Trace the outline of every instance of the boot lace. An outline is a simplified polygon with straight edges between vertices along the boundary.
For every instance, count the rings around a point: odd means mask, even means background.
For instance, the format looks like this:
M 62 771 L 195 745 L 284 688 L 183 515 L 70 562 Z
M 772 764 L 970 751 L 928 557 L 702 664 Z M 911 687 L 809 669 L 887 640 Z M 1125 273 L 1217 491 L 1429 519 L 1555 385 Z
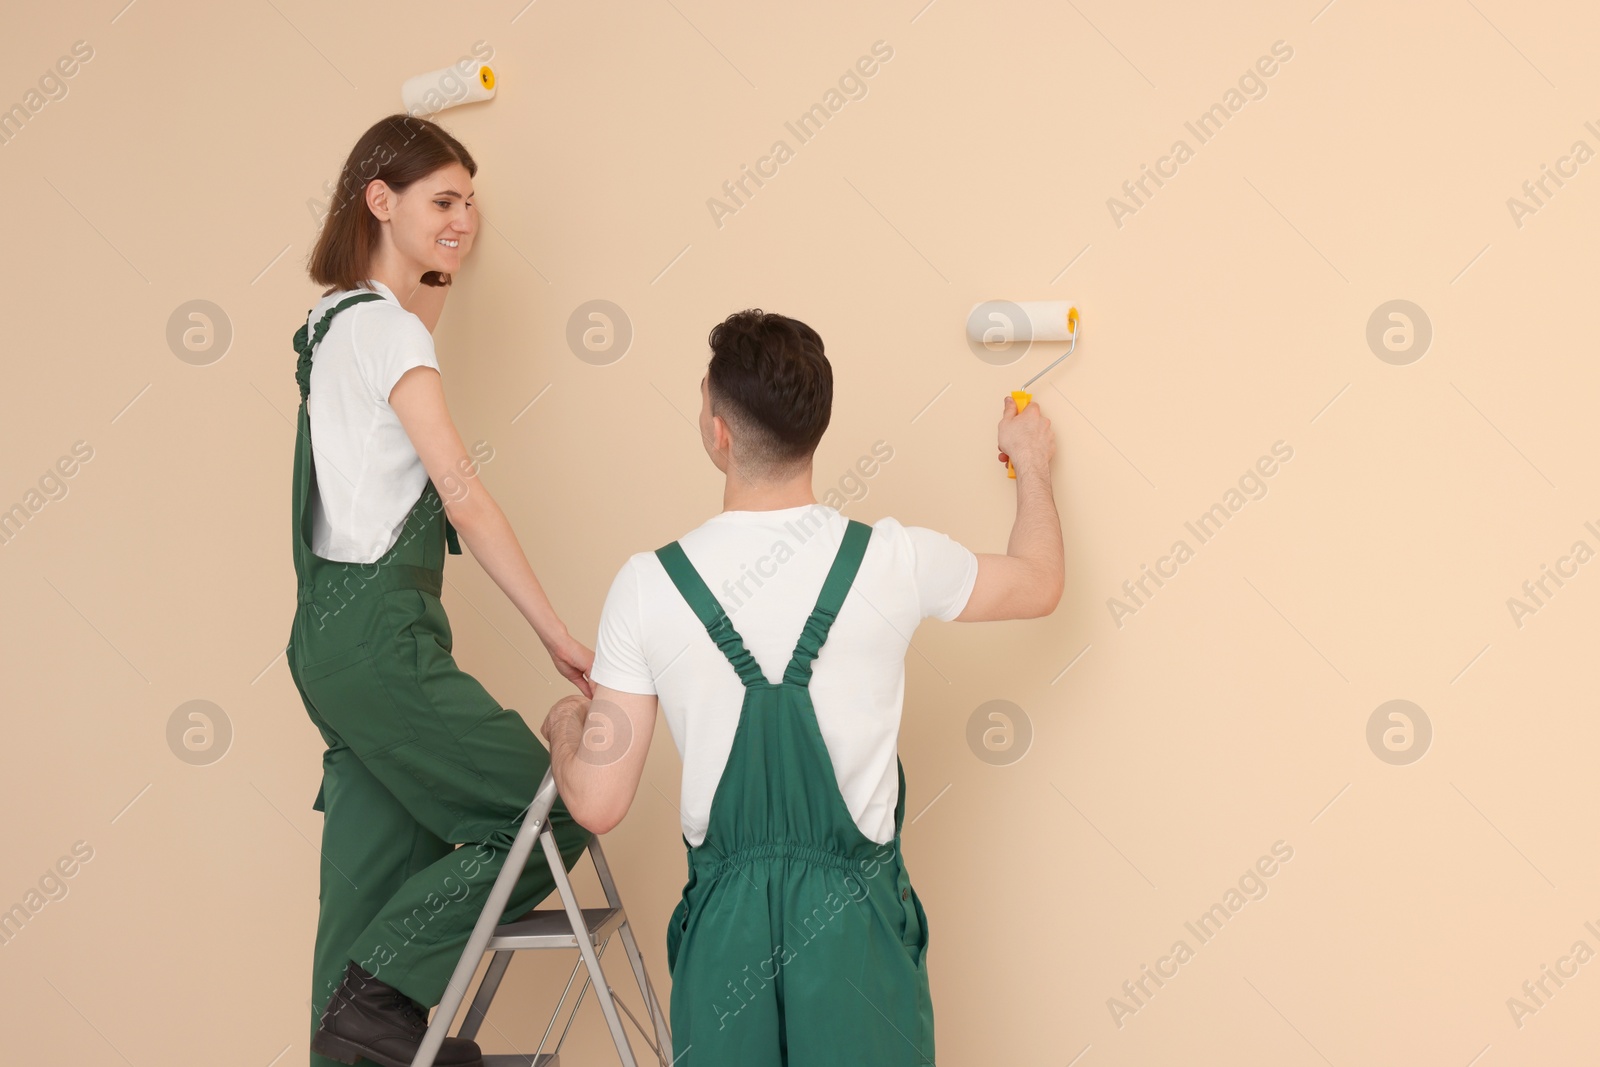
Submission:
M 396 990 L 394 1000 L 403 1018 L 420 1033 L 426 1030 L 428 1023 L 426 1010 L 414 1000 L 408 996 Z

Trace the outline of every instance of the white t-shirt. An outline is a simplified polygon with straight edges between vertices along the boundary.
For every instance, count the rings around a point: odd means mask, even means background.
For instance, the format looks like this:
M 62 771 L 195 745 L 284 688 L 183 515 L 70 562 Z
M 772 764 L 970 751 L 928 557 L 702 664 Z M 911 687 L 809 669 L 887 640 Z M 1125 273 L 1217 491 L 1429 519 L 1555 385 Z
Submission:
M 374 279 L 368 284 L 384 299 L 357 303 L 335 315 L 313 356 L 307 402 L 318 491 L 311 501 L 311 551 L 328 560 L 363 563 L 377 561 L 392 547 L 428 480 L 427 472 L 387 398 L 404 372 L 419 365 L 439 369 L 430 332 L 416 315 L 405 309 L 387 286 Z M 324 296 L 309 314 L 309 329 L 313 331 L 325 312 L 356 291 L 340 291 Z
M 860 830 L 877 844 L 892 839 L 898 790 L 897 743 L 904 691 L 904 660 L 913 632 L 925 616 L 949 621 L 964 609 L 977 577 L 977 555 L 945 534 L 883 518 L 876 522 L 857 575 L 813 667 L 810 689 L 817 720 L 847 807 Z M 684 763 L 680 806 L 684 837 L 699 846 L 706 833 L 713 796 L 731 749 L 746 689 L 652 551 L 632 555 L 615 577 L 602 612 L 590 677 L 595 683 L 624 692 L 656 695 Z M 849 520 L 834 508 L 819 504 L 765 511 L 724 511 L 679 539 L 686 556 L 719 601 L 768 681 L 780 681 L 842 540 Z

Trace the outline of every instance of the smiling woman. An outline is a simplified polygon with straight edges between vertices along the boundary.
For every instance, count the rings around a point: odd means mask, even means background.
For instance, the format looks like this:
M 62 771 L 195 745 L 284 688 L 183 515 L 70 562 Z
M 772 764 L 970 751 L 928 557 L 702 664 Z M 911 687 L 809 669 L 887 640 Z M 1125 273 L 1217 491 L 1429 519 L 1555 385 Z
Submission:
M 589 697 L 592 651 L 574 639 L 549 602 L 504 515 L 480 479 L 446 405 L 432 331 L 477 229 L 473 181 L 478 166 L 462 143 L 431 121 L 398 114 L 373 124 L 351 151 L 307 269 L 314 281 L 328 287 L 295 336 L 300 407 L 295 445 L 292 513 L 298 598 L 287 654 L 290 672 L 308 715 L 324 741 L 322 788 L 313 807 L 324 812 L 321 891 L 313 970 L 312 1066 L 369 1060 L 385 1067 L 407 1067 L 418 1049 L 427 1006 L 438 1002 L 478 916 L 476 907 L 443 908 L 448 884 L 482 900 L 499 875 L 522 813 L 549 766 L 549 754 L 517 711 L 502 706 L 452 658 L 453 634 L 441 598 L 446 554 L 461 554 L 460 540 L 533 626 L 561 674 Z M 551 870 L 542 857 L 527 863 L 507 905 L 506 918 L 528 911 L 553 889 Z M 549 817 L 565 866 L 574 864 L 590 837 L 558 800 Z M 439 1067 L 481 1067 L 481 1051 L 470 1039 L 446 1038 L 433 1061 Z M 485 860 L 470 872 L 455 871 L 456 845 L 475 840 Z M 416 915 L 426 917 L 425 937 L 392 939 Z
M 349 153 L 322 231 L 312 253 L 310 268 L 314 277 L 343 290 L 354 290 L 367 278 L 357 276 L 373 257 L 384 252 L 386 235 L 397 252 L 422 264 L 426 270 L 420 281 L 431 286 L 447 285 L 470 247 L 473 227 L 472 178 L 478 167 L 464 147 L 434 122 L 396 113 L 374 125 Z M 403 288 L 408 294 L 415 284 L 414 279 Z M 423 178 L 426 188 L 412 188 Z

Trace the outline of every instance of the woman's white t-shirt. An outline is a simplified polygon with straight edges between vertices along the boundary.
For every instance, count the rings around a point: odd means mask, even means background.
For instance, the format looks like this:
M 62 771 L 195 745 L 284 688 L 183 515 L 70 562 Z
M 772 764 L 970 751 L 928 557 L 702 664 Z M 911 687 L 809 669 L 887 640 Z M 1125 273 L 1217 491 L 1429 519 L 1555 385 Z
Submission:
M 862 834 L 881 844 L 892 838 L 898 789 L 897 744 L 905 685 L 905 659 L 912 634 L 924 617 L 952 620 L 965 606 L 976 582 L 977 556 L 944 533 L 883 518 L 876 521 L 857 575 L 815 662 L 809 687 L 817 721 L 845 803 Z M 713 798 L 733 744 L 745 691 L 732 665 L 707 632 L 652 551 L 630 556 L 613 581 L 600 618 L 591 680 L 624 693 L 655 694 L 683 761 L 680 807 L 683 835 L 694 846 L 705 838 Z M 817 504 L 765 511 L 726 510 L 678 539 L 685 555 L 719 601 L 767 680 L 780 681 L 842 540 L 848 521 L 836 508 Z
M 430 332 L 416 315 L 405 309 L 387 286 L 374 279 L 367 284 L 384 299 L 359 302 L 335 315 L 313 356 L 307 404 L 318 492 L 311 500 L 311 549 L 320 558 L 370 564 L 383 556 L 393 545 L 428 480 L 427 472 L 387 398 L 403 373 L 419 365 L 439 369 Z M 309 314 L 308 329 L 313 331 L 325 311 L 359 290 L 334 292 L 322 298 Z

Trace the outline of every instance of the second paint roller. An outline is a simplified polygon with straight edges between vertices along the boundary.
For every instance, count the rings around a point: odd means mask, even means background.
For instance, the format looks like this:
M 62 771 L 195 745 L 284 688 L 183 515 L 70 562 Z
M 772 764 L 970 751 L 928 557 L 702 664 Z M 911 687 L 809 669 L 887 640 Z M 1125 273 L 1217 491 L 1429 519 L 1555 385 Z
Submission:
M 470 59 L 463 59 L 452 66 L 408 78 L 401 87 L 402 102 L 407 114 L 424 117 L 455 105 L 490 99 L 496 93 L 496 77 L 492 68 L 486 63 Z
M 1020 413 L 1033 398 L 1026 388 L 1073 353 L 1080 330 L 1079 314 L 1076 307 L 1065 301 L 991 301 L 976 305 L 968 317 L 969 340 L 986 347 L 992 344 L 1029 344 L 1034 341 L 1071 341 L 1068 350 L 1011 393 Z M 1015 479 L 1015 469 L 1008 460 L 1007 473 L 1009 478 Z

